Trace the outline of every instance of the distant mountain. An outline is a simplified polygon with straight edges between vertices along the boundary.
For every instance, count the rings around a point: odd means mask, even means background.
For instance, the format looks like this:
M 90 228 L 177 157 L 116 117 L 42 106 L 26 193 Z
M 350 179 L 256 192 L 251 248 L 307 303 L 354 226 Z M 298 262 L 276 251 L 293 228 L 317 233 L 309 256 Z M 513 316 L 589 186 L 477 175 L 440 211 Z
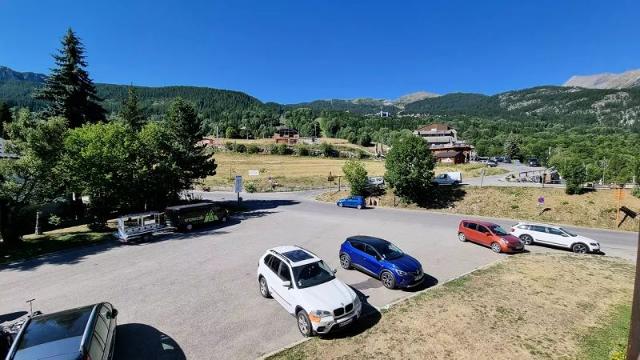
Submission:
M 206 116 L 228 112 L 266 109 L 265 105 L 259 100 L 242 92 L 201 87 L 185 86 L 150 87 L 135 86 L 141 103 L 151 115 L 163 113 L 172 99 L 179 96 L 184 98 L 194 103 L 199 111 Z M 42 74 L 18 72 L 6 67 L 0 66 L 0 101 L 6 102 L 12 106 L 27 107 L 36 110 L 40 109 L 45 105 L 42 101 L 33 99 L 32 94 L 34 89 L 41 86 L 46 76 Z M 96 84 L 98 96 L 103 99 L 103 106 L 110 112 L 118 111 L 123 101 L 127 96 L 129 85 L 100 84 Z
M 421 91 L 404 95 L 396 99 L 391 100 L 387 99 L 359 98 L 348 100 L 343 99 L 317 100 L 309 102 L 286 105 L 288 107 L 296 108 L 297 107 L 307 107 L 316 110 L 324 110 L 347 111 L 360 114 L 371 114 L 383 111 L 395 114 L 402 110 L 408 104 L 428 98 L 432 98 L 441 96 L 437 94 Z
M 0 82 L 17 81 L 23 81 L 37 83 L 42 83 L 46 79 L 46 75 L 30 72 L 21 72 L 15 71 L 9 68 L 4 66 L 0 66 Z
M 636 87 L 640 87 L 640 69 L 639 69 L 617 74 L 615 73 L 606 73 L 581 76 L 572 76 L 568 81 L 564 83 L 564 86 L 579 87 L 595 89 L 622 89 Z
M 577 87 L 544 86 L 527 89 L 507 92 L 491 96 L 464 93 L 450 94 L 415 102 L 407 105 L 404 112 L 409 113 L 427 115 L 463 115 L 483 117 L 511 119 L 527 119 L 580 124 L 597 124 L 619 126 L 640 126 L 640 88 L 634 88 L 621 90 L 611 89 L 588 89 Z

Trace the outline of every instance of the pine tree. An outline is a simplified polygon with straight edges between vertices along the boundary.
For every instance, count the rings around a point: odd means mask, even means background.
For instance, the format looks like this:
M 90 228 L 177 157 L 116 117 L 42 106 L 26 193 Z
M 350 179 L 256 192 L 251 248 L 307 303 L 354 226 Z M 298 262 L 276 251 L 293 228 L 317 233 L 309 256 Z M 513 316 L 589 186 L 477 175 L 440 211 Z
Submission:
M 0 102 L 0 138 L 3 138 L 5 133 L 4 126 L 6 124 L 12 122 L 12 115 L 8 105 L 4 102 Z
M 83 45 L 72 29 L 68 30 L 61 42 L 62 46 L 57 55 L 53 55 L 56 65 L 46 80 L 44 86 L 35 93 L 35 98 L 47 101 L 48 105 L 44 111 L 45 116 L 62 116 L 67 119 L 70 128 L 78 127 L 87 122 L 96 122 L 105 119 L 105 109 L 98 103 L 102 100 L 97 96 L 96 89 L 86 70 L 87 63 L 85 58 Z
M 144 125 L 145 121 L 144 115 L 142 110 L 139 104 L 139 99 L 136 91 L 134 87 L 129 87 L 127 99 L 124 100 L 122 104 L 122 110 L 120 114 L 121 118 L 127 123 L 134 129 L 138 130 Z

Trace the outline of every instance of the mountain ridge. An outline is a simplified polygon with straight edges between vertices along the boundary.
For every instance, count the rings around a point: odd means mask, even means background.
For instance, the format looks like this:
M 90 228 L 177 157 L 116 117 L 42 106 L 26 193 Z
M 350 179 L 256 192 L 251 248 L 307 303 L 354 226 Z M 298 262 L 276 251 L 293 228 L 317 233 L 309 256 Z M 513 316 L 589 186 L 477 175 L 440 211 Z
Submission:
M 622 89 L 640 87 L 640 69 L 636 69 L 623 72 L 624 73 L 605 73 L 586 75 L 575 75 L 568 79 L 562 86 L 579 87 L 593 89 Z

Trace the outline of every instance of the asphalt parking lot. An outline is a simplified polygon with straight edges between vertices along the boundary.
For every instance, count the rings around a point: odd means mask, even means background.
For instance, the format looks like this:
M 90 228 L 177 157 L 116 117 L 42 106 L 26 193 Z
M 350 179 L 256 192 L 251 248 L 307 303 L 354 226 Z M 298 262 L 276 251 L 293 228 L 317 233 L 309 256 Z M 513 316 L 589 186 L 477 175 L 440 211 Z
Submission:
M 338 249 L 345 237 L 357 234 L 378 236 L 390 240 L 422 262 L 428 280 L 423 287 L 443 282 L 508 255 L 499 255 L 477 245 L 456 241 L 456 229 L 461 216 L 387 209 L 356 210 L 340 208 L 308 199 L 308 193 L 245 195 L 245 204 L 253 210 L 237 217 L 227 226 L 204 229 L 187 234 L 166 236 L 149 243 L 134 245 L 105 244 L 61 253 L 0 268 L 0 314 L 28 309 L 25 300 L 36 298 L 34 309 L 51 312 L 101 301 L 109 301 L 119 309 L 116 359 L 251 359 L 300 339 L 295 322 L 275 301 L 261 298 L 255 276 L 258 259 L 267 248 L 284 244 L 298 244 L 314 252 L 338 270 L 337 276 L 365 296 L 370 304 L 379 307 L 411 294 L 403 290 L 388 291 L 377 281 L 357 271 L 346 271 L 339 268 Z M 635 254 L 635 234 L 595 230 L 578 230 L 581 234 L 598 239 L 607 254 L 633 259 Z M 213 193 L 202 197 L 234 199 L 235 194 Z M 560 250 L 530 246 L 531 252 Z M 515 221 L 497 220 L 500 225 L 511 226 Z

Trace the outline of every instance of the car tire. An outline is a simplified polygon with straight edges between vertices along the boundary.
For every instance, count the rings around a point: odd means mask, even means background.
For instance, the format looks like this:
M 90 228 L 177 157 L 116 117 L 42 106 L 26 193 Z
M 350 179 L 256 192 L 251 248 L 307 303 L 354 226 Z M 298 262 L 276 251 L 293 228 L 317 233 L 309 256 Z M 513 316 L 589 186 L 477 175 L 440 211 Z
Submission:
M 588 246 L 583 243 L 576 243 L 571 246 L 572 251 L 575 253 L 581 254 L 585 254 L 589 252 L 589 250 Z
M 458 235 L 458 240 L 462 242 L 466 242 L 467 240 L 465 234 L 461 232 L 459 232 Z
M 388 289 L 394 289 L 395 287 L 395 279 L 392 273 L 388 271 L 383 271 L 380 276 L 380 279 L 383 285 L 384 286 Z
M 259 290 L 261 294 L 264 298 L 271 298 L 270 291 L 269 293 L 268 285 L 266 279 L 262 276 L 260 276 L 259 279 Z
M 300 332 L 304 337 L 308 337 L 312 336 L 313 332 L 312 326 L 306 311 L 305 311 L 301 309 L 296 313 L 296 317 L 298 328 Z
M 360 209 L 358 210 L 362 209 L 362 205 L 357 205 L 357 209 Z
M 340 263 L 342 268 L 348 270 L 351 268 L 351 259 L 349 255 L 345 253 L 342 253 L 340 256 Z
M 501 248 L 499 244 L 500 243 L 494 242 L 491 245 L 491 250 L 495 252 L 496 253 L 501 253 Z
M 530 245 L 534 243 L 533 237 L 532 236 L 527 234 L 524 234 L 520 236 L 520 238 L 524 243 L 526 245 Z

